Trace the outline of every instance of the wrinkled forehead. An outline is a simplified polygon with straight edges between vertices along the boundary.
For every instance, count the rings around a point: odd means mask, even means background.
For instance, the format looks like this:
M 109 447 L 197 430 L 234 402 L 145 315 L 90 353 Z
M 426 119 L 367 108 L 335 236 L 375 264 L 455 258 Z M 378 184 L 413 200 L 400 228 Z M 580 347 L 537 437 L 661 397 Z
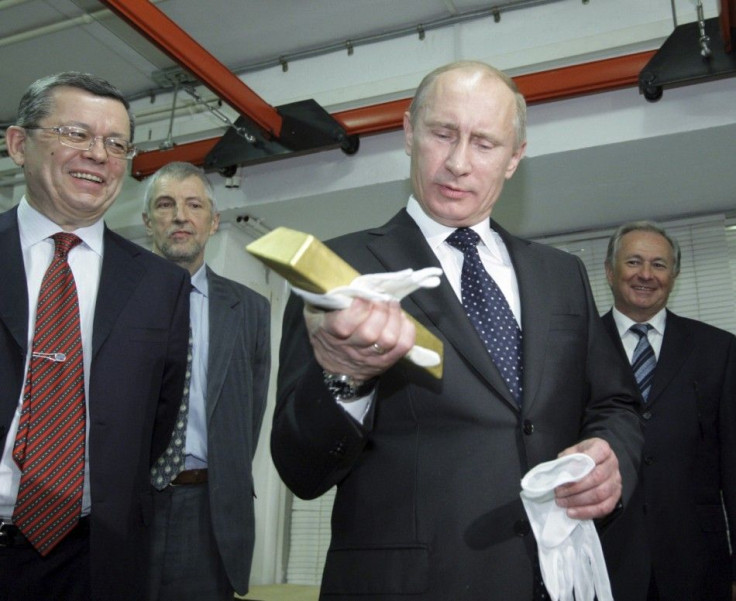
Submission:
M 479 122 L 491 123 L 496 127 L 513 127 L 516 121 L 516 104 L 514 92 L 500 79 L 493 74 L 481 71 L 458 70 L 440 74 L 428 89 L 420 110 L 419 119 L 424 120 L 446 119 L 453 115 Z
M 659 233 L 645 230 L 635 230 L 624 234 L 621 238 L 621 242 L 619 250 L 619 257 L 624 258 L 634 256 L 641 257 L 648 260 L 664 260 L 670 263 L 674 263 L 674 250 L 667 239 Z
M 59 86 L 51 90 L 49 97 L 49 112 L 44 118 L 54 124 L 76 125 L 90 129 L 93 133 L 129 137 L 131 132 L 131 124 L 127 109 L 118 99 L 106 96 L 99 96 L 81 88 L 70 86 Z
M 153 190 L 152 198 L 153 200 L 163 197 L 171 198 L 177 200 L 200 200 L 212 208 L 212 201 L 208 194 L 203 181 L 195 175 L 191 175 L 183 178 L 176 177 L 168 175 L 164 175 L 156 181 Z

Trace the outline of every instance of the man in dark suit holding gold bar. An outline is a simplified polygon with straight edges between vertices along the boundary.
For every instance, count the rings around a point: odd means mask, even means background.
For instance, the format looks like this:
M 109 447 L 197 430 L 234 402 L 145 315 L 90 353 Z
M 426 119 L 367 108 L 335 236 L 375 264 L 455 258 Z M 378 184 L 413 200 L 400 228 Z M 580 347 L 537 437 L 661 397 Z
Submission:
M 540 579 L 535 542 L 519 496 L 520 480 L 528 469 L 561 453 L 584 452 L 595 460 L 595 469 L 581 481 L 558 488 L 555 497 L 573 519 L 605 518 L 629 499 L 635 482 L 642 440 L 634 405 L 635 392 L 630 377 L 600 323 L 583 265 L 570 255 L 513 237 L 489 218 L 505 181 L 513 175 L 525 151 L 525 101 L 509 77 L 481 62 L 458 62 L 425 76 L 403 121 L 414 192 L 406 207 L 384 226 L 333 240 L 328 246 L 362 274 L 440 265 L 445 275 L 438 289 L 417 291 L 402 301 L 403 309 L 443 341 L 444 361 L 441 380 L 401 359 L 414 344 L 415 328 L 398 302 L 372 302 L 357 298 L 348 309 L 326 313 L 312 310 L 293 297 L 285 313 L 277 403 L 272 434 L 272 455 L 283 480 L 301 498 L 315 498 L 336 485 L 332 537 L 321 588 L 321 599 L 387 601 L 408 598 L 424 601 L 501 599 L 511 601 L 548 598 Z

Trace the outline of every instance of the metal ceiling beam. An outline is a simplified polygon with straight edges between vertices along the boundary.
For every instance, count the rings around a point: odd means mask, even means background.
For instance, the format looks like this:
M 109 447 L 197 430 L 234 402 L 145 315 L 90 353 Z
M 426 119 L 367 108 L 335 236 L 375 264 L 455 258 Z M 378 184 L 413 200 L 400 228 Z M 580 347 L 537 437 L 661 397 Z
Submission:
M 514 77 L 515 81 L 529 104 L 562 99 L 593 93 L 637 86 L 640 71 L 654 55 L 655 50 L 638 53 Z M 332 117 L 344 127 L 348 135 L 367 135 L 395 130 L 402 127 L 403 116 L 412 99 L 402 99 L 389 102 L 333 113 Z M 167 163 L 176 160 L 191 162 L 201 166 L 210 150 L 216 145 L 220 138 L 210 139 L 178 145 L 168 150 L 154 150 L 141 153 L 132 160 L 132 176 L 138 179 L 143 179 Z
M 140 33 L 179 65 L 190 72 L 207 87 L 241 114 L 248 117 L 272 136 L 279 137 L 282 129 L 282 119 L 276 109 L 267 103 L 251 90 L 248 86 L 184 31 L 163 12 L 147 0 L 99 0 L 119 17 Z

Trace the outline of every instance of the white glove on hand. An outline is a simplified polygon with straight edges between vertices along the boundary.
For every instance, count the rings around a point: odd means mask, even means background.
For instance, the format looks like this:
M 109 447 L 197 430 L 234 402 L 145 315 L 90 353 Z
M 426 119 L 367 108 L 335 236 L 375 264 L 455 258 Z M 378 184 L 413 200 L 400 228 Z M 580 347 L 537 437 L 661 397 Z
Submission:
M 353 298 L 358 297 L 373 301 L 400 300 L 419 288 L 434 288 L 440 284 L 441 269 L 436 267 L 430 267 L 419 270 L 407 269 L 401 271 L 361 275 L 356 278 L 348 285 L 335 288 L 324 294 L 312 293 L 292 286 L 293 291 L 313 307 L 324 310 L 339 310 L 349 307 Z M 421 367 L 432 367 L 440 364 L 440 356 L 432 350 L 415 345 L 407 354 L 407 358 Z
M 595 461 L 589 456 L 579 452 L 537 465 L 526 474 L 521 481 L 522 490 L 520 495 L 537 542 L 541 571 L 544 583 L 553 601 L 593 601 L 597 594 L 597 601 L 614 601 L 599 539 L 592 520 L 579 520 L 568 517 L 565 509 L 555 503 L 554 490 L 557 486 L 581 480 L 595 467 Z

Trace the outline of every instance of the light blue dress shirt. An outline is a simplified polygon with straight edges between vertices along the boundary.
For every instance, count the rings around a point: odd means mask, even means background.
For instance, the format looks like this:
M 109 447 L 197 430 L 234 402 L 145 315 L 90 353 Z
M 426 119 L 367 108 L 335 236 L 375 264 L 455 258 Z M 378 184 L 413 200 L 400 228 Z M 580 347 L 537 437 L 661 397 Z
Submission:
M 192 357 L 192 369 L 190 383 L 189 409 L 185 448 L 185 469 L 201 469 L 207 467 L 207 424 L 206 401 L 208 353 L 209 347 L 209 318 L 208 281 L 206 275 L 206 266 L 204 263 L 191 279 L 192 287 L 190 294 L 190 320 L 193 338 Z

